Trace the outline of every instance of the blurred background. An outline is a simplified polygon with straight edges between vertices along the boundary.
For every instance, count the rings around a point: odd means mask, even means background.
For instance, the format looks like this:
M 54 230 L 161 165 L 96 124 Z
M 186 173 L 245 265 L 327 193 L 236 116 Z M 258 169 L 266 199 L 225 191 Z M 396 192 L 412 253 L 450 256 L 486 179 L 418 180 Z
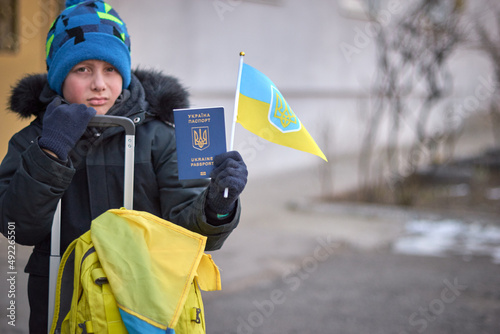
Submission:
M 500 6 L 496 1 L 482 0 L 184 0 L 144 1 L 109 0 L 126 23 L 131 38 L 133 67 L 157 69 L 176 77 L 190 90 L 192 107 L 225 106 L 227 130 L 230 134 L 240 50 L 246 53 L 244 61 L 270 77 L 327 157 L 328 163 L 312 155 L 267 142 L 237 125 L 234 148 L 242 153 L 250 172 L 248 187 L 242 196 L 243 214 L 240 225 L 223 249 L 212 254 L 222 270 L 223 292 L 206 294 L 208 333 L 498 333 L 500 329 L 500 202 L 500 110 L 499 89 L 500 69 Z M 24 74 L 45 72 L 45 34 L 64 4 L 55 0 L 0 0 L 0 103 L 6 107 L 11 88 Z M 4 157 L 10 136 L 30 122 L 19 120 L 5 109 L 0 124 L 0 155 Z M 30 250 L 20 246 L 20 255 Z
M 473 1 L 460 0 L 433 1 L 346 0 L 305 2 L 290 0 L 143 1 L 139 4 L 133 1 L 115 0 L 112 4 L 126 22 L 132 38 L 132 59 L 134 67 L 156 68 L 176 77 L 190 90 L 193 107 L 220 105 L 225 106 L 228 132 L 231 126 L 239 51 L 246 52 L 245 62 L 257 68 L 275 82 L 301 120 L 331 161 L 326 165 L 312 156 L 262 142 L 237 125 L 235 147 L 246 154 L 246 159 L 254 174 L 306 166 L 320 166 L 324 169 L 322 195 L 332 195 L 346 188 L 331 178 L 337 158 L 352 158 L 361 175 L 355 181 L 354 186 L 383 182 L 382 178 L 396 179 L 407 176 L 421 166 L 475 154 L 498 146 L 498 113 L 495 98 L 498 87 L 498 31 L 495 1 Z M 63 6 L 62 1 L 28 1 L 2 0 L 0 69 L 2 74 L 0 102 L 5 106 L 12 87 L 25 73 L 45 72 L 44 49 L 46 33 L 53 19 Z M 12 134 L 25 124 L 7 112 L 2 123 L 0 155 L 5 155 L 6 143 Z M 468 130 L 474 127 L 479 130 L 470 135 Z

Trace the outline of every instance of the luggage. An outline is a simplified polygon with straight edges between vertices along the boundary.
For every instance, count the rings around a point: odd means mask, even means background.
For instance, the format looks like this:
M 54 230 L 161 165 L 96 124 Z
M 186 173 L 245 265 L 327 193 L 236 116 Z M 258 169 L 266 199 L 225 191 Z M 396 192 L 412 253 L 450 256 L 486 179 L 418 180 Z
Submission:
M 125 175 L 124 208 L 107 211 L 93 221 L 90 230 L 71 243 L 60 260 L 59 254 L 60 216 L 60 202 L 54 218 L 51 253 L 49 300 L 49 333 L 205 333 L 205 326 L 203 305 L 199 288 L 206 290 L 220 290 L 220 273 L 210 256 L 204 253 L 206 238 L 148 213 L 133 210 L 133 177 L 135 129 L 133 122 L 129 118 L 110 116 L 96 116 L 89 125 L 95 127 L 122 126 L 125 130 Z

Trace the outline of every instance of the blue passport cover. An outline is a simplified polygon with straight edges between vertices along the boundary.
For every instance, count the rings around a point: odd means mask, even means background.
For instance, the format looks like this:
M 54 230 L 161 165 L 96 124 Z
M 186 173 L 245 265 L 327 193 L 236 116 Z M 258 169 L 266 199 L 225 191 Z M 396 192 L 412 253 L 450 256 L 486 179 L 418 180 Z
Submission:
M 213 168 L 213 159 L 216 155 L 226 152 L 226 143 L 224 113 L 224 107 L 210 107 L 207 108 L 174 109 L 174 116 L 179 177 L 180 180 L 187 179 L 191 179 L 208 178 Z

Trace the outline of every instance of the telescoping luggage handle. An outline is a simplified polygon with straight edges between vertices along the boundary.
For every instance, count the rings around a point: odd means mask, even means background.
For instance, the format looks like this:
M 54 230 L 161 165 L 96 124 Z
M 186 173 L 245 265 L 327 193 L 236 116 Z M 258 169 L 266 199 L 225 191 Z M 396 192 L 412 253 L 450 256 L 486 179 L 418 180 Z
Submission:
M 126 117 L 115 116 L 97 115 L 89 122 L 89 127 L 109 127 L 120 126 L 124 128 L 125 132 L 125 150 L 124 173 L 124 198 L 123 205 L 126 209 L 133 210 L 133 192 L 134 158 L 135 134 L 135 125 L 132 120 Z
M 125 145 L 124 178 L 124 189 L 123 206 L 129 210 L 133 209 L 133 191 L 134 169 L 135 128 L 134 121 L 126 117 L 102 115 L 97 115 L 89 122 L 88 127 L 112 127 L 121 126 L 125 131 Z M 49 269 L 49 298 L 48 321 L 48 332 L 50 332 L 55 305 L 55 300 L 58 272 L 60 261 L 61 209 L 61 201 L 59 201 L 54 216 L 51 234 L 51 247 Z

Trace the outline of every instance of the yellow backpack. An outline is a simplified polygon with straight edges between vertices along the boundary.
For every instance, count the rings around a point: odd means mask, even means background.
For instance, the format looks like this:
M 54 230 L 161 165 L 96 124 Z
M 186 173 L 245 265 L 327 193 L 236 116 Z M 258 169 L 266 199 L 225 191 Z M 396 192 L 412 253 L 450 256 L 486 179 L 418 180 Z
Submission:
M 50 333 L 62 334 L 69 333 L 154 333 L 197 334 L 206 332 L 203 305 L 200 288 L 207 291 L 220 290 L 220 274 L 210 255 L 204 253 L 206 238 L 148 213 L 130 210 L 110 210 L 97 218 L 92 223 L 91 230 L 81 236 L 70 245 L 62 257 L 57 280 L 56 304 Z

